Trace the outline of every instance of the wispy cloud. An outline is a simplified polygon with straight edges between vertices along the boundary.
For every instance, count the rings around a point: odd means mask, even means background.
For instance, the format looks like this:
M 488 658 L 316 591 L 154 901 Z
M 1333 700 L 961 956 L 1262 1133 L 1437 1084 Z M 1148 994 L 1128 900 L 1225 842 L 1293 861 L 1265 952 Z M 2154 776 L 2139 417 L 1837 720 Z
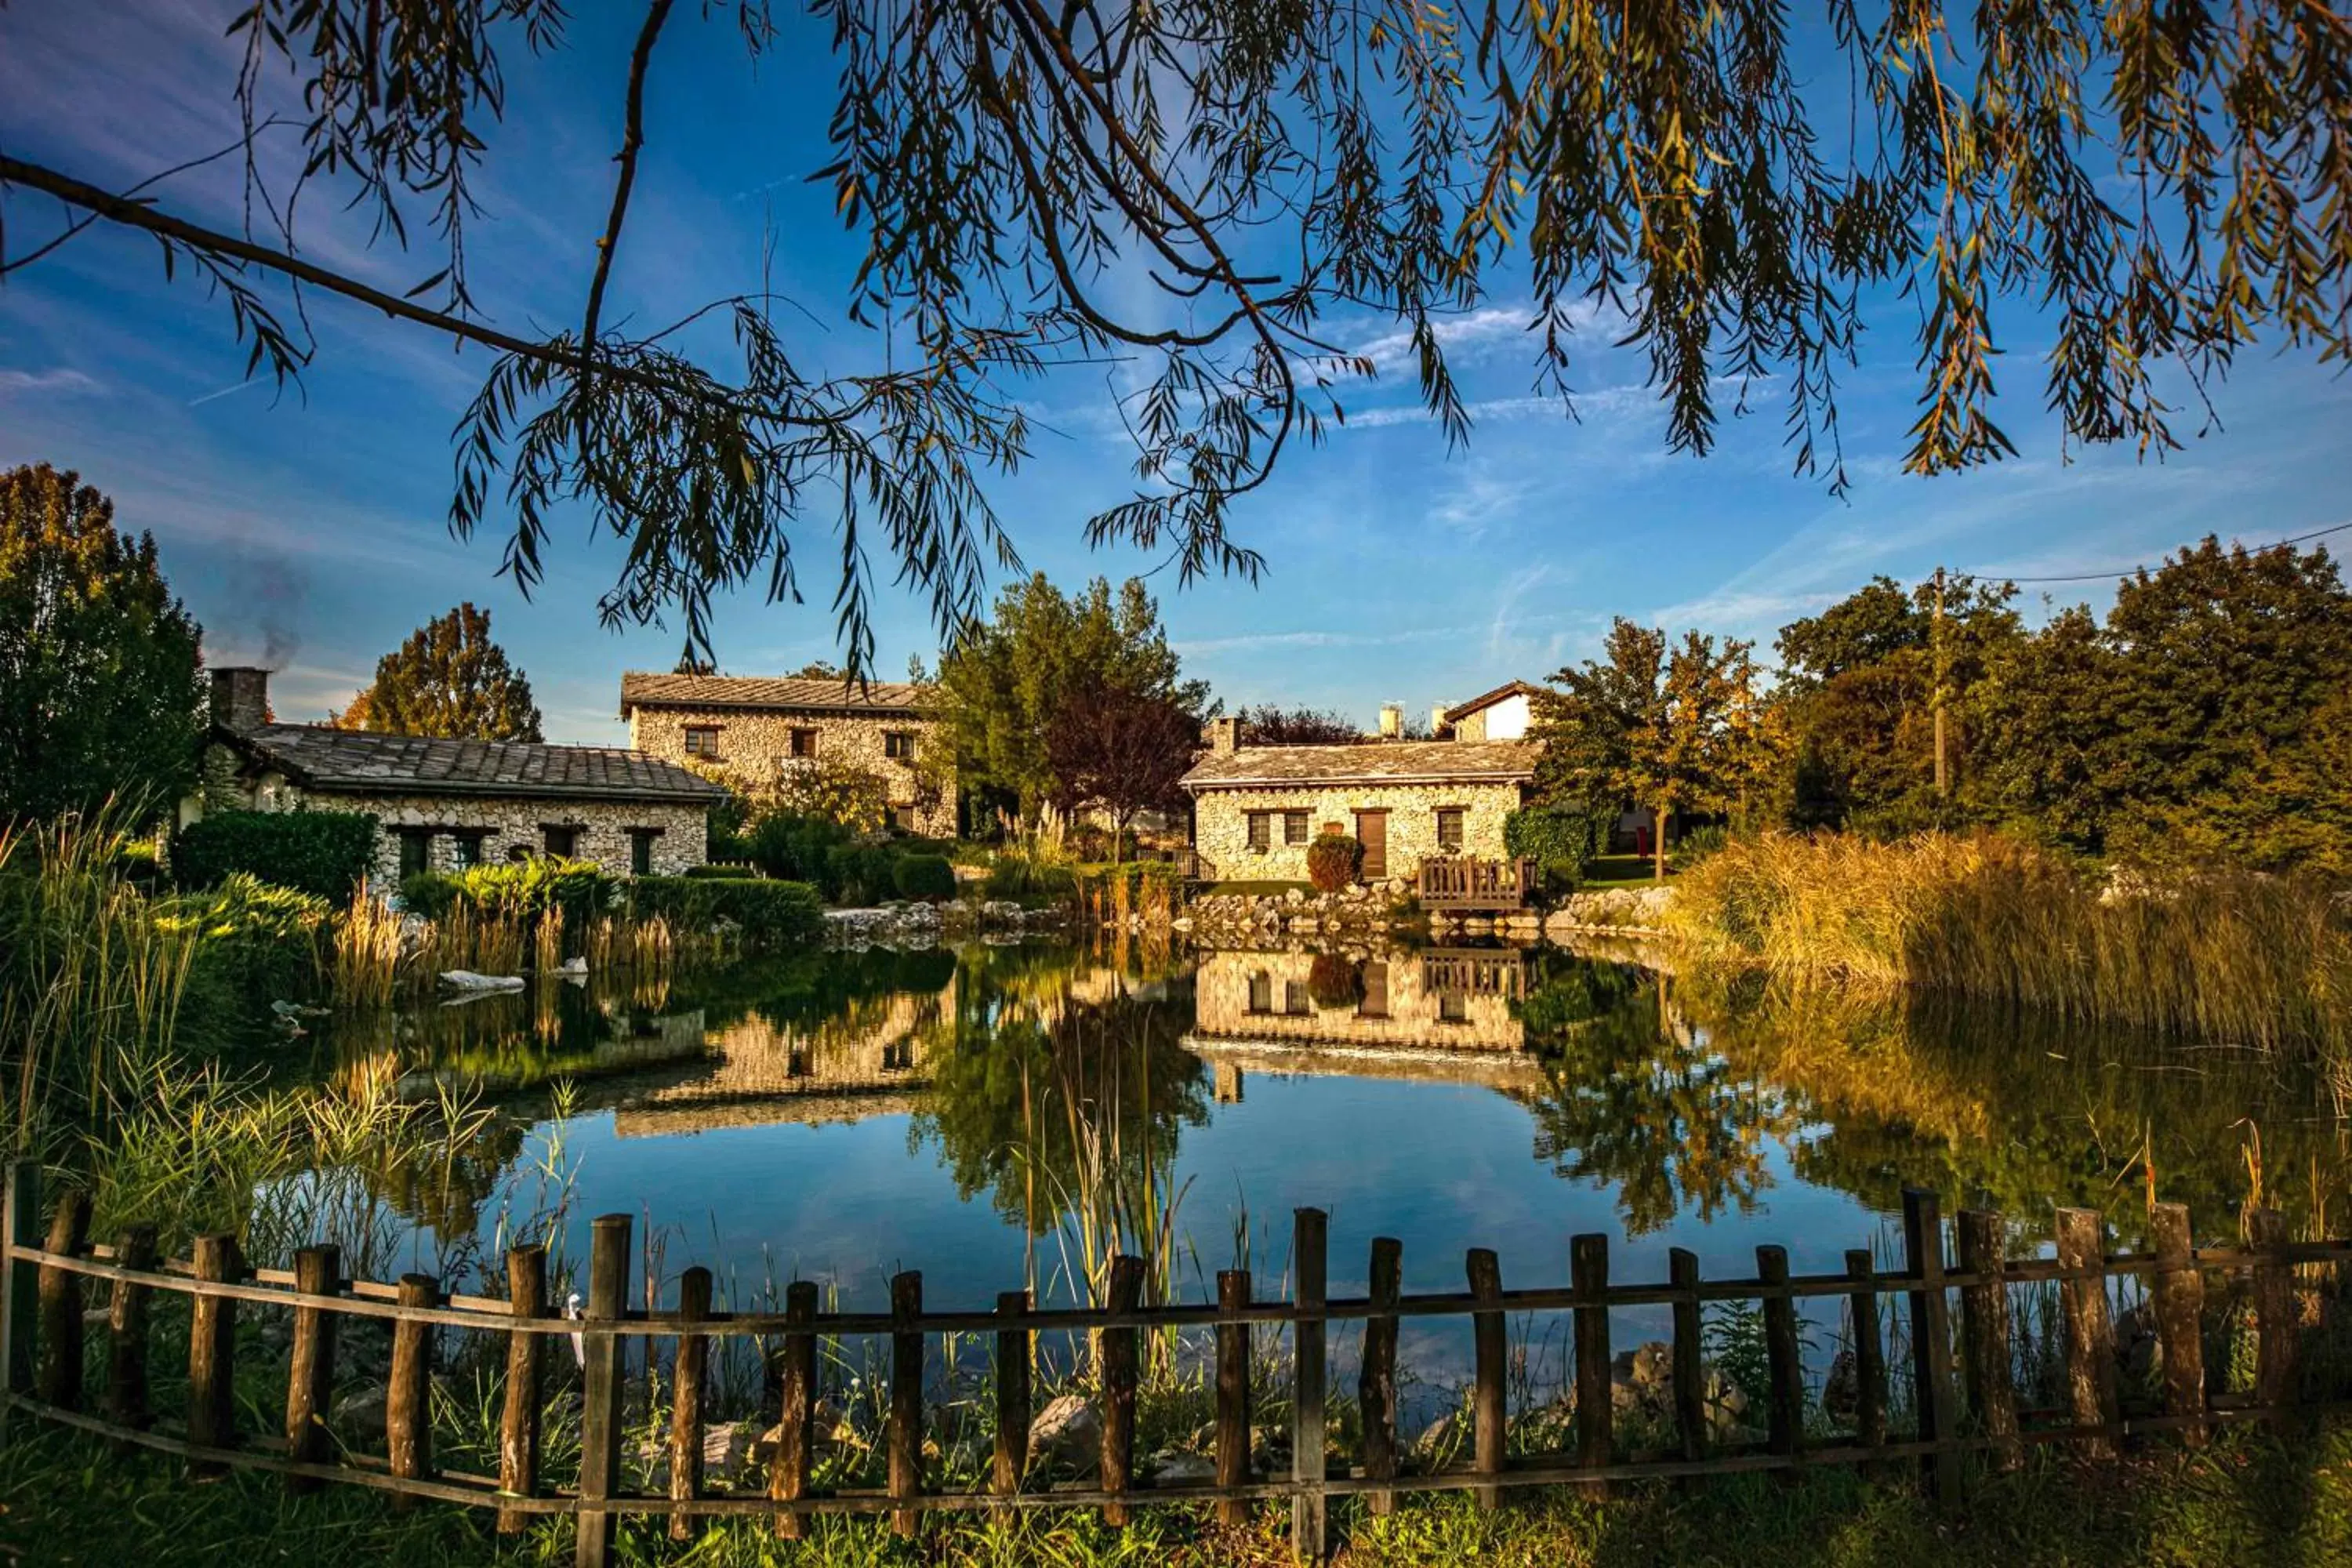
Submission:
M 1171 644 L 1180 654 L 1192 655 L 1282 648 L 1370 647 L 1442 639 L 1460 636 L 1456 627 L 1421 627 L 1380 633 L 1321 630 L 1299 630 L 1244 634 L 1217 637 L 1176 640 Z
M 97 394 L 102 390 L 100 383 L 82 372 L 65 366 L 35 372 L 0 369 L 0 396 L 26 394 L 43 394 L 64 395 Z

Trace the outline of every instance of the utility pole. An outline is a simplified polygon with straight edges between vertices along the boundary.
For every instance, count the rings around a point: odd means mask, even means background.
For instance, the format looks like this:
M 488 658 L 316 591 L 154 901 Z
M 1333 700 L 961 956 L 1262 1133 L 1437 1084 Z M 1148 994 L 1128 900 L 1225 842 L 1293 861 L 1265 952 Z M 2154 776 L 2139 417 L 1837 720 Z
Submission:
M 1933 689 L 1932 695 L 1935 789 L 1940 798 L 1949 793 L 1946 735 L 1946 678 L 1945 616 L 1946 571 L 1940 564 L 1936 573 L 1932 636 Z

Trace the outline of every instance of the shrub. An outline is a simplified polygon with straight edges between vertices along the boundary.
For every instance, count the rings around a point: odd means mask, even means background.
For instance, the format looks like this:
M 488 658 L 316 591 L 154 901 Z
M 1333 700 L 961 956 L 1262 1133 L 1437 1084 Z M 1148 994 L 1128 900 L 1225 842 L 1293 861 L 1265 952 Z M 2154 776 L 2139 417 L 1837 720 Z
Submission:
M 343 903 L 373 868 L 378 829 L 374 817 L 360 813 L 301 810 L 288 813 L 229 812 L 214 815 L 179 830 L 171 851 L 175 877 L 184 889 L 210 889 L 238 871 L 248 873 L 265 882 L 310 894 L 334 904 Z
M 754 821 L 742 837 L 740 854 L 771 878 L 824 885 L 827 881 L 827 857 L 833 849 L 850 841 L 849 830 L 839 824 L 821 817 L 774 811 Z
M 1364 994 L 1360 966 L 1340 953 L 1318 953 L 1311 963 L 1307 983 L 1309 995 L 1316 1006 L 1327 1008 L 1352 1007 L 1362 1000 Z
M 846 843 L 836 845 L 827 852 L 824 866 L 824 889 L 834 901 L 843 904 L 869 904 L 891 896 L 895 890 L 896 851 L 886 844 Z
M 682 874 L 689 878 L 708 879 L 761 879 L 767 874 L 757 865 L 709 863 L 688 868 Z
M 1074 896 L 1076 885 L 1076 874 L 1066 866 L 1014 856 L 1003 856 L 992 867 L 982 888 L 988 898 L 1040 903 L 1064 901 Z
M 895 889 L 901 898 L 929 900 L 951 899 L 957 895 L 957 882 L 952 866 L 945 857 L 934 855 L 901 855 L 897 860 L 893 872 Z
M 403 910 L 427 920 L 441 920 L 458 903 L 461 894 L 461 884 L 457 877 L 442 873 L 424 872 L 405 878 L 399 886 Z
M 1709 824 L 1685 831 L 1680 835 L 1669 854 L 1669 864 L 1673 870 L 1681 872 L 1697 865 L 1712 855 L 1720 851 L 1729 840 L 1728 829 L 1721 824 Z
M 1592 854 L 1596 841 L 1596 822 L 1582 811 L 1559 806 L 1530 805 L 1510 813 L 1505 818 L 1505 845 L 1511 857 L 1534 860 L 1544 893 L 1557 898 L 1573 891 L 1581 882 L 1584 863 Z
M 163 931 L 187 933 L 195 942 L 188 982 L 190 1000 L 197 1013 L 216 1012 L 225 1016 L 251 1010 L 251 1004 L 308 994 L 319 974 L 321 936 L 331 915 L 331 905 L 322 898 L 290 888 L 271 885 L 244 872 L 233 872 L 211 889 L 159 901 L 155 922 Z
M 1309 879 L 1319 891 L 1333 892 L 1348 887 L 1357 879 L 1363 858 L 1363 847 L 1358 839 L 1342 834 L 1326 833 L 1318 836 L 1307 847 L 1307 860 Z
M 639 920 L 658 916 L 683 929 L 703 931 L 722 920 L 740 927 L 747 945 L 772 947 L 814 942 L 824 930 L 823 901 L 817 890 L 805 883 L 772 879 L 669 877 L 638 877 L 626 886 L 632 914 Z
M 537 857 L 523 862 L 479 865 L 454 874 L 425 873 L 404 879 L 401 889 L 404 909 L 435 921 L 461 906 L 492 917 L 534 918 L 551 909 L 561 910 L 569 927 L 604 912 L 614 904 L 616 879 L 595 863 Z

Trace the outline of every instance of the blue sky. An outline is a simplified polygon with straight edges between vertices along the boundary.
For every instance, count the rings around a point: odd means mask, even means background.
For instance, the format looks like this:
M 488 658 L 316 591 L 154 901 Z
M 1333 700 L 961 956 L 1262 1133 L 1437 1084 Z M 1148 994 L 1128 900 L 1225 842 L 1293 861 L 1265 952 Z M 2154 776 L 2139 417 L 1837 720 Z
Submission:
M 2352 387 L 2306 356 L 2248 353 L 2218 402 L 2224 426 L 2159 465 L 2118 449 L 2064 455 L 2042 403 L 2039 323 L 2022 313 L 2008 324 L 2000 417 L 2021 456 L 1990 470 L 1927 479 L 1897 473 L 1915 395 L 1909 306 L 1888 303 L 1843 382 L 1849 499 L 1790 472 L 1771 388 L 1706 459 L 1668 456 L 1640 358 L 1597 322 L 1577 345 L 1578 422 L 1534 401 L 1526 300 L 1507 291 L 1446 329 L 1479 423 L 1469 448 L 1454 454 L 1419 408 L 1395 327 L 1372 316 L 1331 325 L 1382 365 L 1379 380 L 1347 391 L 1348 424 L 1318 449 L 1296 448 L 1237 521 L 1270 567 L 1262 584 L 1153 582 L 1185 664 L 1230 702 L 1298 701 L 1369 716 L 1388 700 L 1418 710 L 1591 654 L 1612 615 L 1759 638 L 1882 572 L 1909 579 L 1946 566 L 2029 576 L 2146 561 L 2207 531 L 2259 542 L 2352 521 Z M 309 719 L 342 701 L 408 629 L 464 597 L 492 607 L 499 637 L 532 677 L 553 740 L 613 742 L 619 672 L 676 660 L 677 628 L 604 629 L 594 610 L 618 560 L 613 545 L 560 528 L 548 578 L 528 602 L 497 574 L 500 537 L 449 538 L 450 431 L 488 361 L 329 298 L 308 300 L 319 358 L 299 390 L 248 384 L 225 308 L 187 278 L 166 285 L 152 242 L 96 228 L 0 284 L 0 465 L 42 460 L 76 468 L 115 499 L 121 523 L 153 531 L 217 663 L 274 654 L 280 716 Z M 882 350 L 842 309 L 858 252 L 806 174 L 824 163 L 832 78 L 818 25 L 791 14 L 779 48 L 753 69 L 726 21 L 681 6 L 649 78 L 647 144 L 608 309 L 652 322 L 761 283 L 764 237 L 793 351 L 832 372 L 873 363 Z M 0 146 L 117 188 L 233 140 L 236 49 L 221 37 L 227 0 L 15 0 L 0 12 Z M 478 300 L 500 326 L 542 331 L 577 321 L 609 192 L 634 6 L 586 4 L 553 60 L 510 56 L 508 120 L 493 135 L 469 249 Z M 1066 372 L 1027 389 L 1041 421 L 1033 459 L 991 491 L 1027 564 L 1067 584 L 1154 566 L 1131 552 L 1085 548 L 1085 518 L 1133 488 L 1103 372 Z M 805 605 L 727 600 L 715 632 L 722 668 L 772 672 L 834 653 L 832 538 L 814 517 L 799 540 Z M 312 256 L 402 290 L 439 268 L 429 251 L 388 251 L 313 186 L 299 230 Z M 166 208 L 216 226 L 237 221 L 242 184 L 232 159 L 158 187 Z M 879 674 L 936 651 L 925 606 L 887 593 L 877 620 Z M 4 215 L 11 256 L 58 231 L 56 204 L 16 191 Z M 270 132 L 264 166 L 281 174 L 291 137 Z M 2063 602 L 2106 597 L 2097 584 L 2053 590 Z

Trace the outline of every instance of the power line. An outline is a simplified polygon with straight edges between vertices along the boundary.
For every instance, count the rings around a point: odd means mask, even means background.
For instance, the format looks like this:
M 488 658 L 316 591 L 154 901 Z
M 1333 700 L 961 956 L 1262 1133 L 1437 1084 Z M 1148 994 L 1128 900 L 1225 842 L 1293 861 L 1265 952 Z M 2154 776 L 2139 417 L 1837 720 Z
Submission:
M 2060 575 L 2012 576 L 1996 573 L 1970 573 L 1971 576 L 1985 580 L 2005 581 L 2020 584 L 2075 583 L 2126 577 L 2147 569 L 2144 563 L 2107 570 Z M 2352 521 L 2250 548 L 2254 552 L 2310 541 L 2352 529 Z

